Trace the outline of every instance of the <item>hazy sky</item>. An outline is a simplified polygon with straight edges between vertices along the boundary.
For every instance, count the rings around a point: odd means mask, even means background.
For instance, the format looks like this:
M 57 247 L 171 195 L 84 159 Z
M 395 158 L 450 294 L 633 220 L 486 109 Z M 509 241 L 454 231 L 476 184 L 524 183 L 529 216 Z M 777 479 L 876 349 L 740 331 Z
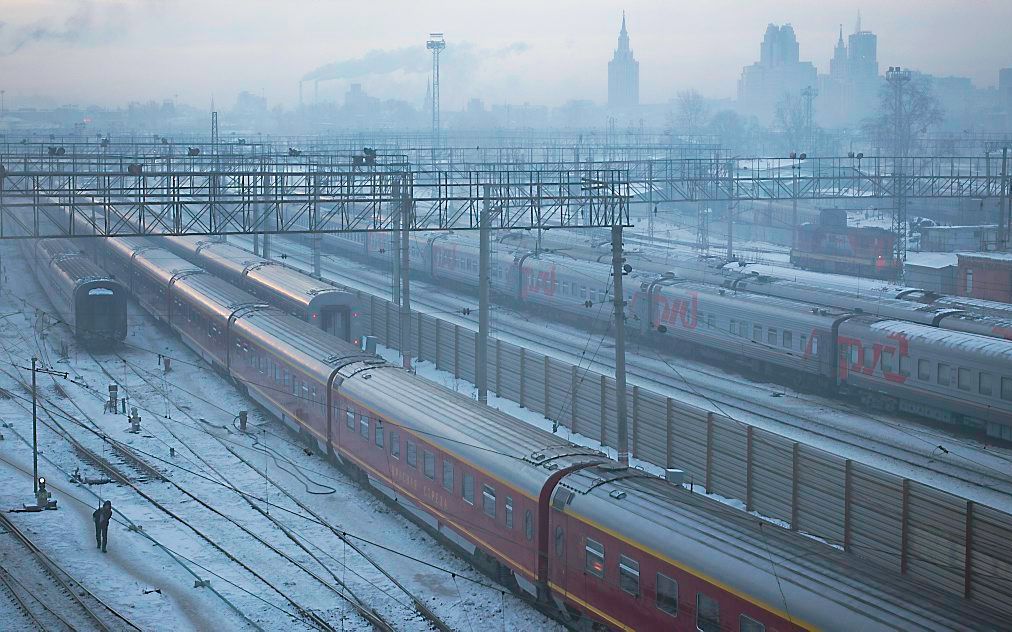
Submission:
M 430 62 L 423 45 L 430 31 L 444 31 L 448 44 L 442 68 L 444 107 L 457 109 L 473 96 L 491 103 L 561 103 L 571 98 L 606 99 L 606 65 L 614 49 L 622 9 L 626 10 L 633 49 L 641 67 L 641 101 L 665 102 L 681 89 L 694 88 L 711 97 L 733 97 L 741 67 L 758 59 L 759 43 L 768 22 L 792 22 L 800 40 L 802 59 L 811 60 L 825 73 L 840 23 L 850 33 L 860 9 L 864 28 L 878 33 L 880 66 L 901 65 L 940 75 L 969 75 L 979 87 L 995 84 L 999 66 L 1012 66 L 1012 0 L 695 0 L 628 0 L 622 3 L 593 0 L 435 1 L 405 0 L 0 0 L 0 87 L 15 104 L 26 97 L 48 96 L 58 103 L 124 104 L 128 101 L 171 98 L 202 107 L 214 96 L 223 110 L 229 108 L 240 90 L 249 90 L 286 105 L 297 104 L 299 79 L 327 63 L 344 78 L 320 83 L 321 98 L 343 94 L 351 80 L 361 82 L 369 93 L 386 98 L 403 98 L 419 105 L 424 97 Z M 313 90 L 309 81 L 303 94 L 311 102 Z

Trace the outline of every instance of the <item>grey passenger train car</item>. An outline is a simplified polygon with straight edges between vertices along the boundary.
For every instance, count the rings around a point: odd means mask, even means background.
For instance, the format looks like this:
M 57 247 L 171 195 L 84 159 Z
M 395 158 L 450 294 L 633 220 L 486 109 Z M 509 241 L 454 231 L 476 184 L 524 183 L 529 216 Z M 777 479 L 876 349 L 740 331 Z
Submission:
M 126 290 L 120 282 L 107 274 L 86 256 L 72 240 L 64 239 L 22 240 L 22 252 L 31 265 L 35 275 L 61 320 L 69 326 L 77 338 L 86 344 L 97 346 L 110 346 L 126 337 L 127 321 Z

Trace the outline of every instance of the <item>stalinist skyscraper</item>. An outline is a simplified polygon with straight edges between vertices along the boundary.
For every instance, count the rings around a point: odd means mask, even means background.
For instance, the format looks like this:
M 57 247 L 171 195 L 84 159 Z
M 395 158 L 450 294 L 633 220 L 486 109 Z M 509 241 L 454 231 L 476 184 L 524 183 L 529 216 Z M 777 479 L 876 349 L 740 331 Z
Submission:
M 625 15 L 623 11 L 621 30 L 618 39 L 618 45 L 614 53 L 613 59 L 608 63 L 608 105 L 612 108 L 619 108 L 637 106 L 639 102 L 639 63 L 634 58 L 629 45 L 629 38 L 626 28 Z

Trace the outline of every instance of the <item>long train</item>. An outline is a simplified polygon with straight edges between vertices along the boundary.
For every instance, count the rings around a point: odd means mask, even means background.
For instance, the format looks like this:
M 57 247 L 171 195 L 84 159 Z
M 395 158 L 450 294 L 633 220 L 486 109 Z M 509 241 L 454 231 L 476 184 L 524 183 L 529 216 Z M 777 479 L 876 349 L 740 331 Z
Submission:
M 126 291 L 122 284 L 107 274 L 87 257 L 70 239 L 26 239 L 21 241 L 22 253 L 57 313 L 58 317 L 70 327 L 76 337 L 86 344 L 96 347 L 110 346 L 126 338 L 128 324 Z
M 865 308 L 851 302 L 848 308 L 827 308 L 802 300 L 797 286 L 762 294 L 751 290 L 760 283 L 742 280 L 738 288 L 686 279 L 674 273 L 634 272 L 626 284 L 626 324 L 647 339 L 661 339 L 706 358 L 743 367 L 768 379 L 774 376 L 797 387 L 859 398 L 864 404 L 890 411 L 899 411 L 977 432 L 994 439 L 1012 442 L 1012 342 L 999 335 L 983 336 L 972 328 L 986 318 L 942 307 L 919 311 L 875 301 Z M 504 246 L 491 253 L 491 289 L 507 299 L 558 317 L 607 319 L 610 300 L 610 265 L 553 254 L 539 254 Z M 475 288 L 478 282 L 478 248 L 474 241 L 451 235 L 418 233 L 409 236 L 411 270 L 439 283 Z M 389 261 L 393 251 L 387 233 L 345 233 L 325 236 L 325 248 L 370 260 Z
M 596 451 L 566 443 L 555 436 L 390 365 L 304 321 L 272 307 L 170 253 L 139 239 L 117 238 L 97 241 L 107 263 L 117 266 L 140 305 L 178 334 L 182 341 L 227 374 L 265 408 L 312 439 L 317 446 L 506 585 L 559 610 L 557 614 L 575 629 L 744 631 L 826 629 L 988 628 L 999 616 L 957 597 L 922 589 L 911 581 L 793 532 L 768 524 L 640 470 L 624 468 Z

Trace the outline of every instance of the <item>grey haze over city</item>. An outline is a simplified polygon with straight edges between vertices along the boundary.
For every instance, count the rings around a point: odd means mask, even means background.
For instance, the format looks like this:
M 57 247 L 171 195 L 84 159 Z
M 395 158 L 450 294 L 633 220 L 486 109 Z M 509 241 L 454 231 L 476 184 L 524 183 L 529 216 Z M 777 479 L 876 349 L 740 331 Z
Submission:
M 0 76 L 11 107 L 75 104 L 121 107 L 132 101 L 173 100 L 179 104 L 206 108 L 213 97 L 219 106 L 232 104 L 241 90 L 266 98 L 269 107 L 295 108 L 299 102 L 299 79 L 321 77 L 318 99 L 342 101 L 350 83 L 360 83 L 367 94 L 383 99 L 401 99 L 417 107 L 423 101 L 430 71 L 423 40 L 429 31 L 445 31 L 448 41 L 443 72 L 443 106 L 449 110 L 462 109 L 474 97 L 491 104 L 559 106 L 570 100 L 606 101 L 605 64 L 612 56 L 622 11 L 626 10 L 633 51 L 641 66 L 640 102 L 647 104 L 665 103 L 684 90 L 696 90 L 708 99 L 734 99 L 742 68 L 756 60 L 766 23 L 793 24 L 802 59 L 814 63 L 820 73 L 827 73 L 841 24 L 846 35 L 852 33 L 860 13 L 864 29 L 877 34 L 880 66 L 900 65 L 934 75 L 968 77 L 976 88 L 995 87 L 998 69 L 1012 62 L 1012 42 L 1003 29 L 1012 19 L 1012 4 L 996 0 L 895 0 L 888 2 L 809 2 L 723 0 L 701 3 L 631 0 L 627 3 L 558 1 L 445 2 L 385 0 L 369 3 L 322 0 L 275 2 L 255 0 L 6 0 L 0 23 Z M 318 94 L 306 83 L 302 101 L 312 101 Z

